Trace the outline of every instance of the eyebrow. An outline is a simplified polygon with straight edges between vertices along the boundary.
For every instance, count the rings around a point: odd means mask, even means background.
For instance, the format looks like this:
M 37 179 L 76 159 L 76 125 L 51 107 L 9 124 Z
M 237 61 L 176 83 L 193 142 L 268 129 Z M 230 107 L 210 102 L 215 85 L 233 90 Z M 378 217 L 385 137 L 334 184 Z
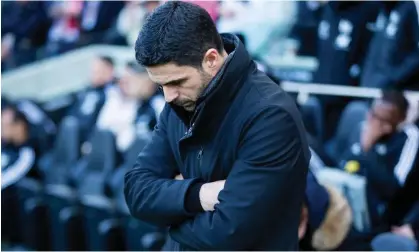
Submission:
M 157 83 L 162 86 L 169 85 L 175 85 L 183 82 L 187 80 L 189 78 L 185 77 L 184 78 L 176 79 L 177 80 L 172 80 L 163 84 Z

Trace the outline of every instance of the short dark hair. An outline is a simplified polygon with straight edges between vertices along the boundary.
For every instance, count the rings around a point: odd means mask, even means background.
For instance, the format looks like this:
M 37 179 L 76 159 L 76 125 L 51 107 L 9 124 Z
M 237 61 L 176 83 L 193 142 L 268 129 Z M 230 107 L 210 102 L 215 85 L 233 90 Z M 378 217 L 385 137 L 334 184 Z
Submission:
M 384 90 L 382 94 L 381 100 L 385 102 L 393 105 L 397 107 L 402 114 L 403 115 L 405 116 L 407 113 L 409 106 L 409 104 L 403 93 L 403 92 L 396 90 Z
M 145 24 L 140 32 L 135 45 L 135 56 L 138 63 L 144 66 L 155 66 L 172 62 L 180 66 L 186 66 L 201 67 L 202 62 L 205 52 L 211 48 L 215 48 L 221 54 L 223 50 L 223 43 L 214 23 L 206 10 L 192 3 L 177 1 L 168 1 L 155 9 L 146 20 Z
M 114 67 L 114 62 L 112 58 L 108 56 L 100 55 L 99 54 L 98 59 L 99 59 L 104 62 L 111 67 Z

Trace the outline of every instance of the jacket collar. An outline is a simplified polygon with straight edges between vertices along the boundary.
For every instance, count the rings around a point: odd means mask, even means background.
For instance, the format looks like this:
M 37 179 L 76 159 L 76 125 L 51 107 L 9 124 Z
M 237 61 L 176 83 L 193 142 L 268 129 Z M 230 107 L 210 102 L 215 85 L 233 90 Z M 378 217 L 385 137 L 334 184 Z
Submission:
M 202 96 L 198 99 L 196 109 L 192 118 L 183 108 L 170 104 L 178 116 L 189 129 L 189 133 L 186 138 L 196 134 L 209 130 L 218 128 L 217 126 L 221 121 L 235 96 L 242 86 L 249 72 L 256 70 L 256 67 L 241 41 L 235 35 L 229 34 L 221 34 L 224 44 L 224 48 L 229 55 L 221 69 L 211 81 L 204 91 Z

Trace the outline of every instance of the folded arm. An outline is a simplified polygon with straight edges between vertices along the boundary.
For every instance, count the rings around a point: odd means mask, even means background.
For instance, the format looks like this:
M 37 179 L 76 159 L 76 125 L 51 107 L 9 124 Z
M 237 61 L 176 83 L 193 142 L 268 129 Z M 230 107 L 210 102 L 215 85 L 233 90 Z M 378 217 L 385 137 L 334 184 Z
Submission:
M 143 150 L 139 155 L 133 169 L 128 172 L 125 176 L 125 186 L 124 191 L 127 204 L 130 211 L 133 216 L 147 222 L 163 226 L 167 226 L 177 224 L 194 215 L 186 210 L 184 204 L 188 189 L 198 182 L 194 179 L 174 180 L 175 176 L 180 173 L 175 160 L 167 137 L 166 124 L 167 111 L 164 111 L 148 145 Z
M 201 213 L 177 226 L 172 226 L 170 230 L 171 237 L 182 245 L 193 249 L 204 250 L 233 250 L 254 249 L 268 232 L 270 226 L 274 225 L 278 232 L 278 227 L 283 229 L 284 236 L 277 238 L 286 240 L 283 250 L 292 249 L 293 244 L 298 244 L 298 227 L 305 186 L 309 157 L 308 146 L 302 144 L 301 136 L 293 119 L 288 113 L 278 108 L 267 108 L 253 119 L 245 132 L 238 150 L 238 158 L 235 163 L 218 198 L 220 203 L 216 205 L 214 211 Z

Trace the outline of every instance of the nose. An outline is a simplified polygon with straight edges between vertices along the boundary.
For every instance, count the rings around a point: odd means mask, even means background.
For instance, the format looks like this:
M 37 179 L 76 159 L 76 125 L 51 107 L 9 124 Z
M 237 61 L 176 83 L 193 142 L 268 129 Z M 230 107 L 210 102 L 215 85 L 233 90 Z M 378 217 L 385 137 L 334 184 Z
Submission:
M 178 91 L 174 88 L 173 87 L 163 86 L 163 90 L 164 96 L 166 102 L 169 103 L 175 100 L 179 95 Z

